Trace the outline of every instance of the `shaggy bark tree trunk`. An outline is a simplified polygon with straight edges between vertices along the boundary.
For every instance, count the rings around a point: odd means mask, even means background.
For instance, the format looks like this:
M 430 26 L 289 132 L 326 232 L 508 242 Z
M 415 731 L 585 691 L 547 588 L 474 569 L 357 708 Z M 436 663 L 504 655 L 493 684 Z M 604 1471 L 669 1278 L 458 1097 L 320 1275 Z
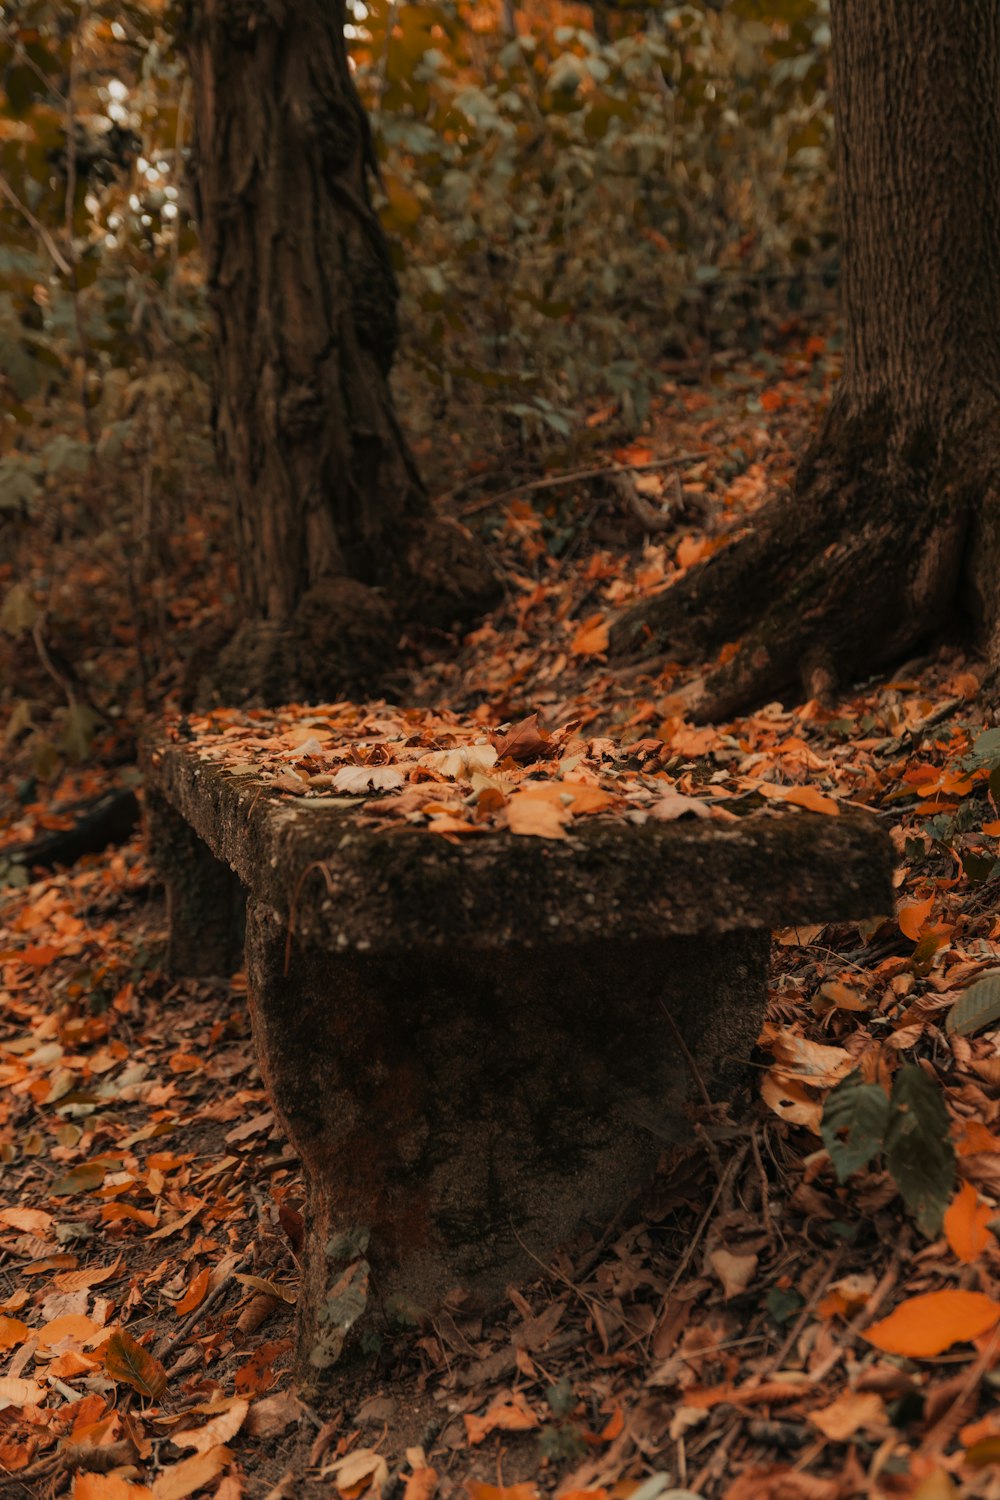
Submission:
M 353 83 L 345 45 L 343 0 L 192 0 L 183 40 L 191 64 L 196 134 L 194 175 L 209 294 L 217 326 L 217 443 L 233 495 L 236 551 L 245 623 L 223 655 L 219 685 L 233 696 L 275 698 L 362 688 L 390 657 L 400 615 L 415 609 L 445 625 L 490 591 L 481 556 L 463 532 L 432 521 L 428 501 L 394 413 L 388 376 L 396 345 L 396 285 L 386 241 L 368 194 L 368 173 L 374 164 L 367 120 Z
M 898 657 L 961 608 L 972 614 L 992 647 L 1000 613 L 1000 524 L 997 499 L 1000 464 L 1000 11 L 991 0 L 949 0 L 914 6 L 911 0 L 832 0 L 845 350 L 844 372 L 817 438 L 802 464 L 792 493 L 767 508 L 755 529 L 620 621 L 612 643 L 618 650 L 661 648 L 680 656 L 732 642 L 726 663 L 710 673 L 695 711 L 702 719 L 730 714 L 801 681 L 810 696 Z

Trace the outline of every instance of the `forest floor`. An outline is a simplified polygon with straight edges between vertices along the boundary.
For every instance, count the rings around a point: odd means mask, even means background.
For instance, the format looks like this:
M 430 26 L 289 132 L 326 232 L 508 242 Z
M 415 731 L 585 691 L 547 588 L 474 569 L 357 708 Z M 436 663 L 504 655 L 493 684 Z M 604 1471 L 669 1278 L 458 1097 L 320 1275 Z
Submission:
M 165 908 L 140 838 L 6 888 L 0 901 L 0 1496 L 109 1497 L 398 1495 L 486 1500 L 662 1500 L 679 1489 L 705 1500 L 844 1500 L 853 1496 L 1000 1496 L 1000 1155 L 1000 1009 L 961 1029 L 944 1024 L 968 984 L 1000 965 L 998 778 L 981 662 L 949 643 L 830 704 L 772 704 L 731 724 L 693 728 L 682 713 L 688 672 L 668 662 L 610 663 L 606 627 L 617 611 L 703 558 L 791 476 L 837 367 L 822 338 L 793 332 L 777 352 L 666 373 L 648 434 L 624 443 L 609 412 L 591 413 L 582 468 L 629 470 L 505 492 L 511 480 L 453 475 L 448 509 L 478 529 L 507 578 L 505 602 L 461 644 L 416 640 L 398 698 L 493 728 L 537 713 L 546 726 L 650 748 L 676 791 L 790 800 L 835 817 L 841 807 L 867 807 L 890 826 L 899 852 L 897 910 L 867 924 L 778 933 L 767 1018 L 754 1059 L 756 1095 L 730 1118 L 723 1101 L 602 1240 L 571 1246 L 488 1326 L 456 1304 L 420 1335 L 335 1375 L 322 1401 L 302 1401 L 289 1378 L 302 1188 L 255 1068 L 240 974 L 226 982 L 173 982 L 162 972 Z M 182 664 L 152 651 L 129 575 L 93 528 L 48 514 L 43 533 L 23 538 L 27 591 L 49 602 L 33 629 L 4 606 L 7 744 L 1 791 L 8 881 L 13 849 L 72 821 L 74 803 L 137 780 L 133 740 L 147 710 L 177 703 Z M 914 1061 L 940 1088 L 959 1174 L 940 1238 L 922 1233 L 879 1157 L 840 1184 L 819 1133 L 824 1098 L 852 1069 L 881 1084 Z M 168 634 L 211 617 L 225 588 L 212 566 L 211 520 L 201 517 L 174 544 L 187 563 L 155 596 Z

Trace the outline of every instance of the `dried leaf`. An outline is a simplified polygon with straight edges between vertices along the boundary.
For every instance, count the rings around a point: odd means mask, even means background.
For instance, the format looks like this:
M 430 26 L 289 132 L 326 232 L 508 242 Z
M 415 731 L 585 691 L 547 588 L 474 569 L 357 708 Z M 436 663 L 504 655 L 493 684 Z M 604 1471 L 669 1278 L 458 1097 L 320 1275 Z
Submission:
M 0 1210 L 0 1225 L 16 1229 L 28 1234 L 45 1237 L 54 1222 L 53 1215 L 40 1210 L 16 1207 Z
M 199 1452 L 203 1452 L 230 1441 L 241 1428 L 249 1410 L 249 1402 L 241 1397 L 224 1403 L 221 1409 L 203 1426 L 172 1432 L 170 1441 L 177 1447 L 189 1447 Z
M 161 1472 L 153 1486 L 153 1500 L 183 1500 L 212 1481 L 230 1461 L 231 1455 L 227 1448 L 220 1446 L 195 1455 Z
M 917 1358 L 932 1358 L 944 1352 L 957 1343 L 970 1341 L 993 1329 L 1000 1319 L 1000 1303 L 979 1292 L 949 1289 L 915 1296 L 906 1300 L 885 1318 L 872 1325 L 862 1336 L 883 1352 Z
M 931 912 L 934 902 L 934 897 L 932 896 L 920 902 L 906 903 L 900 906 L 898 913 L 898 922 L 900 929 L 906 937 L 915 942 L 919 940 L 923 928 Z
M 994 970 L 984 974 L 964 991 L 949 1012 L 945 1024 L 946 1031 L 953 1035 L 970 1036 L 987 1029 L 1000 1021 L 1000 970 Z
M 522 1394 L 517 1392 L 509 1400 L 499 1399 L 494 1401 L 482 1417 L 466 1414 L 464 1420 L 468 1442 L 472 1445 L 477 1445 L 493 1430 L 514 1431 L 524 1431 L 533 1429 L 539 1425 L 538 1419 Z
M 991 1240 L 991 1233 L 988 1226 L 994 1212 L 988 1205 L 982 1202 L 971 1183 L 964 1181 L 944 1214 L 943 1226 L 949 1245 L 960 1260 L 970 1264 L 977 1260 Z
M 751 1283 L 756 1272 L 759 1258 L 754 1254 L 734 1254 L 722 1248 L 712 1252 L 709 1258 L 712 1267 L 722 1284 L 726 1301 L 745 1292 Z
M 146 1486 L 132 1483 L 123 1477 L 114 1473 L 102 1474 L 80 1472 L 76 1475 L 72 1492 L 72 1500 L 154 1500 L 154 1492 Z
M 533 796 L 526 792 L 517 792 L 507 804 L 507 818 L 509 827 L 514 834 L 521 836 L 532 836 L 553 839 L 562 839 L 567 836 L 565 826 L 570 814 L 543 797 Z
M 862 1393 L 847 1391 L 825 1407 L 809 1412 L 809 1420 L 830 1440 L 836 1442 L 846 1442 L 863 1428 L 886 1427 L 886 1410 L 882 1399 L 877 1393 Z
M 205 1267 L 193 1278 L 184 1294 L 173 1307 L 177 1316 L 183 1317 L 195 1310 L 203 1301 L 207 1293 L 211 1276 L 211 1271 L 210 1267 Z
M 104 1350 L 104 1364 L 108 1373 L 115 1382 L 128 1384 L 144 1396 L 156 1401 L 167 1388 L 167 1376 L 163 1365 L 125 1329 L 120 1329 L 112 1334 Z

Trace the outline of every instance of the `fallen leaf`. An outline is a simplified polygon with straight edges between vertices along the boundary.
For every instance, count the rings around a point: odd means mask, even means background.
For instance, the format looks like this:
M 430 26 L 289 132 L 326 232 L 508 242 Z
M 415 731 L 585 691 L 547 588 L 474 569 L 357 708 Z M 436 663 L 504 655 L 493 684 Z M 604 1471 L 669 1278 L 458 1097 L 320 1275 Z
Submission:
M 539 1425 L 538 1418 L 528 1405 L 524 1396 L 518 1392 L 508 1400 L 495 1400 L 481 1418 L 468 1413 L 463 1417 L 468 1442 L 472 1445 L 477 1445 L 493 1430 L 522 1431 L 533 1429 Z
M 54 1216 L 41 1210 L 14 1207 L 0 1210 L 0 1224 L 19 1230 L 25 1233 L 45 1237 L 54 1222 Z
M 722 1284 L 726 1301 L 746 1291 L 752 1281 L 758 1267 L 758 1257 L 754 1254 L 733 1254 L 723 1248 L 712 1252 L 709 1258 L 712 1267 Z
M 861 1429 L 886 1426 L 886 1410 L 881 1397 L 875 1393 L 861 1393 L 846 1391 L 827 1406 L 809 1412 L 809 1419 L 830 1441 L 845 1442 Z
M 249 1411 L 249 1403 L 246 1399 L 238 1398 L 226 1402 L 221 1410 L 202 1426 L 172 1432 L 170 1440 L 177 1447 L 189 1447 L 203 1453 L 216 1446 L 229 1442 L 241 1428 Z
M 389 1479 L 388 1466 L 383 1456 L 373 1449 L 357 1449 L 322 1470 L 323 1477 L 333 1476 L 338 1492 L 348 1500 L 352 1500 L 374 1485 L 381 1491 Z
M 201 1305 L 207 1293 L 212 1270 L 207 1266 L 193 1277 L 184 1294 L 174 1306 L 174 1311 L 177 1316 L 184 1317 Z
M 29 1337 L 29 1328 L 19 1320 L 5 1316 L 0 1316 L 0 1350 L 5 1350 L 16 1346 Z
M 986 1204 L 980 1201 L 978 1194 L 970 1182 L 964 1181 L 945 1212 L 943 1222 L 944 1231 L 950 1246 L 959 1259 L 967 1263 L 975 1261 L 990 1242 L 991 1233 L 988 1227 L 994 1211 Z
M 279 1436 L 302 1421 L 303 1415 L 302 1404 L 293 1392 L 286 1390 L 255 1402 L 245 1420 L 245 1430 L 255 1436 L 267 1438 Z
M 904 904 L 900 906 L 897 916 L 900 929 L 906 937 L 915 942 L 919 940 L 924 925 L 931 912 L 934 902 L 934 897 L 932 896 L 923 901 Z
M 598 613 L 590 616 L 580 625 L 569 648 L 573 655 L 595 655 L 605 653 L 609 644 L 609 627 L 602 614 Z
M 484 1482 L 466 1481 L 466 1488 L 471 1500 L 538 1500 L 538 1490 L 532 1483 L 521 1483 L 510 1486 L 494 1486 Z
M 0 1376 L 0 1406 L 11 1405 L 17 1406 L 38 1405 L 44 1399 L 46 1388 L 35 1381 L 11 1376 Z
M 526 792 L 519 792 L 511 797 L 506 809 L 508 825 L 515 835 L 540 837 L 552 839 L 562 839 L 567 836 L 565 826 L 570 814 L 542 797 L 535 797 Z
M 933 1358 L 959 1342 L 970 1341 L 994 1328 L 1000 1318 L 1000 1304 L 981 1292 L 949 1289 L 914 1296 L 902 1303 L 890 1314 L 864 1332 L 863 1337 L 883 1352 L 915 1358 Z
M 220 1446 L 195 1455 L 161 1472 L 152 1486 L 153 1500 L 183 1500 L 212 1481 L 230 1461 L 231 1455 L 227 1448 Z
M 167 1388 L 167 1376 L 164 1367 L 149 1351 L 124 1329 L 120 1329 L 112 1334 L 104 1350 L 104 1366 L 111 1378 L 117 1382 L 128 1384 L 141 1394 L 156 1401 Z
M 406 1479 L 403 1496 L 403 1500 L 433 1500 L 438 1488 L 438 1476 L 437 1471 L 430 1467 L 418 1467 Z
M 121 1476 L 113 1473 L 104 1474 L 82 1473 L 76 1475 L 72 1492 L 72 1500 L 153 1500 L 154 1492 L 145 1485 L 133 1484 Z

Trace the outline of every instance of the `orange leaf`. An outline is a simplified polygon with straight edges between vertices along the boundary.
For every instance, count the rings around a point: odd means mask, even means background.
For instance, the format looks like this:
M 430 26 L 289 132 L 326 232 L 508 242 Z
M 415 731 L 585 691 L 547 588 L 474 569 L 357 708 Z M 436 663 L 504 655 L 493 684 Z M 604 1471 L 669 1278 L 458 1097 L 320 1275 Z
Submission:
M 407 1477 L 403 1496 L 403 1500 L 433 1500 L 438 1487 L 438 1475 L 435 1469 L 427 1467 L 418 1467 Z
M 970 1263 L 976 1260 L 990 1241 L 990 1231 L 987 1226 L 992 1216 L 992 1210 L 985 1204 L 980 1202 L 975 1189 L 970 1182 L 964 1181 L 944 1215 L 944 1229 L 949 1245 L 960 1260 Z
M 162 1395 L 167 1385 L 166 1371 L 156 1358 L 123 1328 L 112 1334 L 105 1349 L 104 1360 L 106 1369 L 113 1380 L 130 1385 L 141 1394 L 155 1400 Z
M 182 1317 L 193 1311 L 201 1304 L 207 1292 L 210 1278 L 210 1269 L 206 1267 L 193 1278 L 182 1298 L 175 1305 L 175 1312 Z
M 53 1320 L 34 1334 L 41 1347 L 53 1346 L 66 1339 L 71 1339 L 81 1343 L 99 1331 L 99 1325 L 83 1314 L 67 1314 Z
M 44 1237 L 54 1220 L 52 1215 L 40 1210 L 21 1208 L 8 1208 L 0 1211 L 0 1225 L 17 1229 L 29 1234 Z
M 919 939 L 921 931 L 933 907 L 934 897 L 930 896 L 926 900 L 900 906 L 898 914 L 898 923 L 901 930 L 906 937 L 915 942 Z
M 538 1426 L 538 1419 L 519 1392 L 509 1401 L 495 1400 L 482 1417 L 466 1414 L 464 1419 L 468 1442 L 475 1446 L 494 1430 L 513 1431 L 526 1431 Z
M 609 630 L 603 616 L 599 613 L 590 616 L 580 625 L 570 647 L 572 653 L 578 655 L 593 655 L 606 652 L 609 642 Z
M 915 1358 L 933 1358 L 958 1343 L 969 1341 L 993 1329 L 1000 1318 L 1000 1304 L 982 1293 L 960 1290 L 944 1290 L 910 1297 L 887 1317 L 872 1325 L 862 1336 L 883 1352 Z
M 995 837 L 1000 837 L 1000 821 L 992 821 L 982 826 L 982 833 Z
M 230 1461 L 231 1453 L 225 1446 L 219 1446 L 202 1453 L 198 1453 L 166 1470 L 161 1471 L 156 1480 L 152 1492 L 155 1500 L 182 1500 L 209 1484 Z
M 25 1324 L 16 1319 L 0 1315 L 0 1350 L 5 1350 L 23 1342 L 29 1335 L 29 1329 Z
M 963 1122 L 960 1130 L 955 1139 L 955 1146 L 958 1156 L 962 1157 L 985 1153 L 992 1153 L 1000 1149 L 1000 1138 L 996 1137 L 981 1121 L 968 1120 Z
M 512 832 L 518 835 L 559 839 L 567 837 L 564 825 L 570 814 L 542 797 L 536 797 L 526 792 L 519 792 L 511 797 L 507 807 L 508 824 Z
M 786 786 L 764 781 L 752 782 L 754 789 L 766 798 L 783 801 L 815 812 L 833 816 L 839 815 L 840 810 L 836 801 L 813 787 L 803 786 Z
M 135 1485 L 116 1474 L 81 1473 L 77 1473 L 72 1494 L 72 1500 L 152 1500 L 153 1491 L 143 1485 Z
M 538 1500 L 538 1491 L 532 1483 L 522 1483 L 509 1486 L 494 1486 L 484 1482 L 466 1481 L 466 1487 L 471 1500 Z

